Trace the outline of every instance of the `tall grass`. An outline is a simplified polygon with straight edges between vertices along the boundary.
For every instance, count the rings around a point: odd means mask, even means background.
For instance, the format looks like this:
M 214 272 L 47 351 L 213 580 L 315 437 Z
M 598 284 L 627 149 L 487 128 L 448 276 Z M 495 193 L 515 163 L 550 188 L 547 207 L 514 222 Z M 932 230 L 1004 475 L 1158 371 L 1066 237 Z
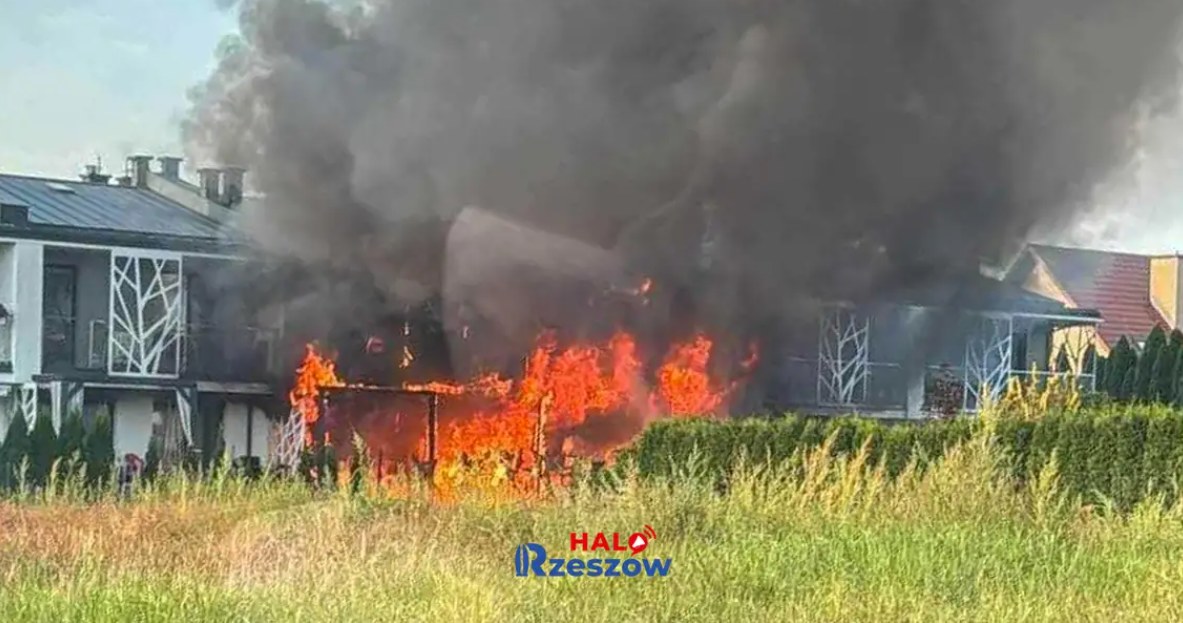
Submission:
M 743 464 L 724 495 L 692 466 L 665 480 L 642 480 L 629 473 L 607 486 L 583 479 L 550 501 L 512 501 L 479 492 L 446 505 L 432 503 L 426 491 L 409 489 L 397 500 L 376 486 L 316 492 L 298 484 L 273 480 L 250 483 L 230 477 L 200 482 L 180 475 L 160 479 L 128 502 L 111 496 L 96 500 L 64 487 L 0 504 L 0 621 L 302 620 L 369 621 L 980 621 L 1183 620 L 1183 507 L 1147 501 L 1126 516 L 1096 512 L 1059 493 L 1054 462 L 1023 490 L 1000 475 L 1006 464 L 984 435 L 952 449 L 922 470 L 910 466 L 893 479 L 863 453 L 837 459 L 824 447 L 783 465 Z M 540 542 L 561 556 L 570 532 L 633 532 L 648 523 L 659 533 L 644 555 L 674 559 L 667 578 L 516 578 L 512 571 L 513 549 L 524 541 Z

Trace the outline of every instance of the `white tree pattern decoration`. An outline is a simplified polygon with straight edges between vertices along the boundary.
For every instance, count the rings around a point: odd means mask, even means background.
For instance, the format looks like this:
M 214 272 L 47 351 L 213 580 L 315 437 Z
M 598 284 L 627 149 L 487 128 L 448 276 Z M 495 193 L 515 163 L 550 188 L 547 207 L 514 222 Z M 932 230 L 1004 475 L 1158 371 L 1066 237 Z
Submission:
M 60 433 L 62 420 L 63 416 L 62 413 L 64 406 L 64 382 L 59 380 L 50 382 L 51 406 L 51 420 L 55 433 Z
M 854 405 L 866 400 L 869 354 L 868 350 L 870 326 L 868 317 L 860 317 L 850 310 L 838 308 L 822 315 L 819 341 L 818 386 L 819 403 L 827 405 Z
M 277 442 L 273 445 L 271 460 L 272 464 L 282 466 L 293 470 L 297 467 L 300 454 L 304 448 L 305 438 L 305 424 L 303 414 L 300 410 L 295 408 L 290 411 L 288 420 L 280 427 Z
M 965 381 L 964 406 L 967 411 L 977 410 L 984 397 L 988 396 L 992 399 L 998 398 L 1004 389 L 1011 373 L 1013 320 L 1009 318 L 983 317 L 976 319 L 972 326 L 967 338 L 964 373 Z
M 27 383 L 22 385 L 18 393 L 19 405 L 20 414 L 25 418 L 29 432 L 35 426 L 37 414 L 38 386 L 34 383 Z
M 196 388 L 176 388 L 175 395 L 179 420 L 184 439 L 187 446 L 193 446 L 192 429 L 192 413 L 195 400 Z
M 108 335 L 108 369 L 111 374 L 156 377 L 174 377 L 179 374 L 181 343 L 184 316 L 180 256 L 170 257 L 123 255 L 113 253 L 111 257 L 111 325 Z
M 85 388 L 84 383 L 66 383 L 64 386 L 64 392 L 66 396 L 65 401 L 66 406 L 65 411 L 65 416 L 70 416 L 74 414 L 81 416 L 84 406 Z

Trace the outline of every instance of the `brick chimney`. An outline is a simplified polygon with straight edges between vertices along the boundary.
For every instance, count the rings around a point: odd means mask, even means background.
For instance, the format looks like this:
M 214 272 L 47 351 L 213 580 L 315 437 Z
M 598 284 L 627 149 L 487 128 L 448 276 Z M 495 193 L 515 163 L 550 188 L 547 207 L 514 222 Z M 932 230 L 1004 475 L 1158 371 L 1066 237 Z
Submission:
M 206 167 L 198 169 L 199 183 L 202 194 L 206 199 L 214 202 L 221 203 L 220 190 L 220 181 L 221 173 L 219 169 Z
M 134 155 L 127 158 L 128 166 L 128 173 L 132 178 L 134 186 L 141 188 L 146 188 L 148 184 L 148 176 L 150 169 L 150 163 L 153 158 L 147 155 Z
M 179 180 L 180 166 L 183 158 L 167 156 L 160 156 L 155 159 L 160 163 L 160 175 L 170 180 L 174 181 Z

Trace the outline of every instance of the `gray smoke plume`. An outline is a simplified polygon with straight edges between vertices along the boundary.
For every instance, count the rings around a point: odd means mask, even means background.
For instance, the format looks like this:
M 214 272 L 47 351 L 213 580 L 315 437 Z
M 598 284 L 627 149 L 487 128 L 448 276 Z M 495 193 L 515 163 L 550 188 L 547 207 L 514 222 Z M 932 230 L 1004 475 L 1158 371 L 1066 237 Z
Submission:
M 243 0 L 240 39 L 225 45 L 217 71 L 197 90 L 185 137 L 195 153 L 247 168 L 266 197 L 258 235 L 264 242 L 313 266 L 335 265 L 368 271 L 378 286 L 405 298 L 399 284 L 418 283 L 438 291 L 446 228 L 424 235 L 471 205 L 517 222 L 620 252 L 637 271 L 685 285 L 703 302 L 726 300 L 729 308 L 780 310 L 805 294 L 872 296 L 954 276 L 1000 254 L 1035 228 L 1067 224 L 1101 179 L 1131 154 L 1135 118 L 1173 102 L 1183 1 L 1174 0 L 593 0 Z M 718 288 L 697 280 L 700 244 L 707 229 L 713 238 Z

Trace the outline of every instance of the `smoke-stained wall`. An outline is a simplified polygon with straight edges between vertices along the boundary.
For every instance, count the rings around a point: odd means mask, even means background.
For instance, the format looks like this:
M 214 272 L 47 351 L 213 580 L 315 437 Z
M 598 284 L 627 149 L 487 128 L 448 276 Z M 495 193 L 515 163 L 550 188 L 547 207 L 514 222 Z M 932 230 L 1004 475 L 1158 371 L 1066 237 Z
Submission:
M 245 0 L 237 4 L 243 36 L 224 45 L 217 70 L 195 93 L 185 135 L 195 158 L 245 166 L 267 198 L 251 223 L 264 244 L 307 265 L 359 271 L 395 301 L 438 292 L 445 236 L 416 234 L 472 205 L 544 230 L 618 251 L 634 268 L 724 308 L 782 313 L 808 293 L 858 297 L 939 281 L 997 256 L 1035 228 L 1067 224 L 1107 173 L 1131 155 L 1135 120 L 1170 102 L 1175 91 L 1182 4 L 1177 0 L 649 0 Z M 701 280 L 698 256 L 706 204 L 714 207 L 717 279 Z

